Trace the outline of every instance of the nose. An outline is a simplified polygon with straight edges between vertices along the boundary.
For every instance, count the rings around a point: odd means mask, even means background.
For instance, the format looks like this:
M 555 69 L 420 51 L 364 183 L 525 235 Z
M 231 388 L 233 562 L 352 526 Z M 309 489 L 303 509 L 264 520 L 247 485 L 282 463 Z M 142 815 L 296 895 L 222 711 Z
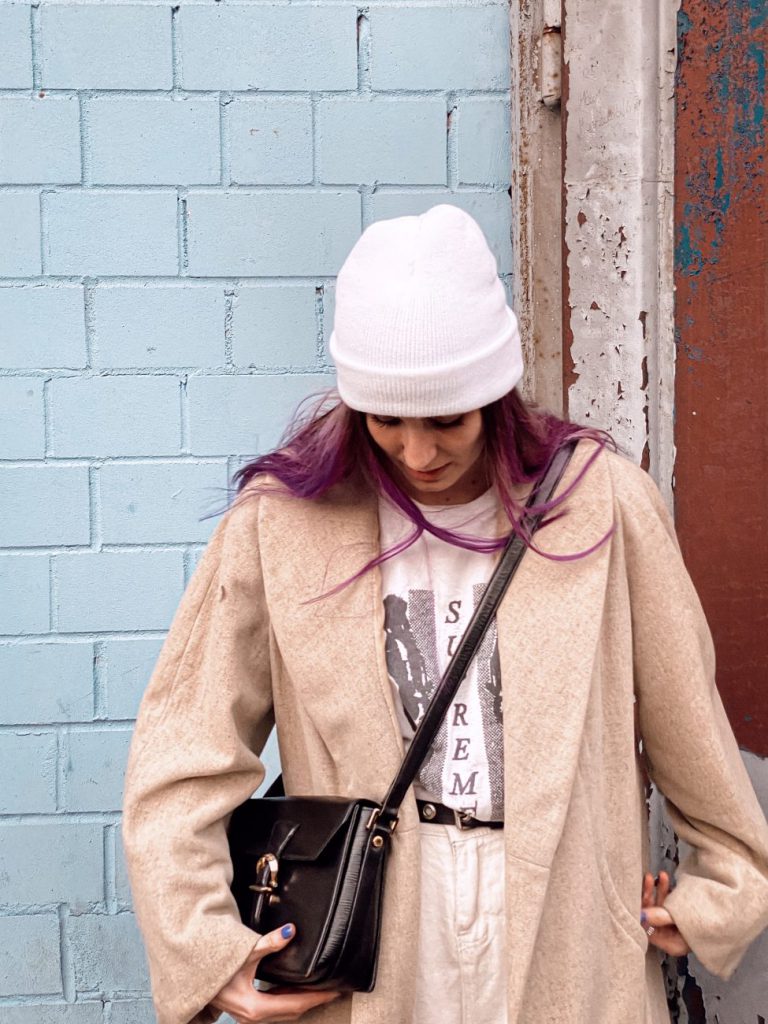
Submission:
M 415 471 L 426 471 L 437 467 L 436 461 L 437 451 L 437 446 L 432 436 L 424 431 L 408 431 L 403 438 L 403 446 L 402 457 L 407 467 Z

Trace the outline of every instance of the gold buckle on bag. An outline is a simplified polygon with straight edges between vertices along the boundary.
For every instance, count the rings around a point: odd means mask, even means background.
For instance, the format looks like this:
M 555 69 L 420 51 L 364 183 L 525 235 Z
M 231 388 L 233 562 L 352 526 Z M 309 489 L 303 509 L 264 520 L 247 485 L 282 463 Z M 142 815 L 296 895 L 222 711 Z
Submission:
M 280 902 L 280 898 L 276 895 L 276 891 L 278 882 L 278 862 L 277 857 L 273 854 L 269 852 L 260 856 L 256 864 L 256 871 L 258 877 L 265 869 L 269 869 L 269 877 L 265 883 L 249 885 L 249 889 L 255 892 L 269 894 L 269 904 L 272 905 Z

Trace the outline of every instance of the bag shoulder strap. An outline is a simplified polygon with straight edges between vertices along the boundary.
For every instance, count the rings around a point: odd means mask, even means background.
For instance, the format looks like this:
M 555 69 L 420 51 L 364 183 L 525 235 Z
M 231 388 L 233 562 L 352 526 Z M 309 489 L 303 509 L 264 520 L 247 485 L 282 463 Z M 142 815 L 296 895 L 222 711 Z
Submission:
M 377 816 L 379 824 L 392 829 L 396 825 L 398 811 L 407 790 L 428 753 L 433 740 L 481 642 L 526 550 L 526 545 L 517 533 L 513 533 L 507 543 L 482 596 L 412 739 L 399 770 L 393 781 Z M 526 503 L 526 507 L 551 499 L 576 445 L 576 441 L 570 441 L 556 452 L 546 472 Z M 531 536 L 538 526 L 544 514 L 540 513 L 529 520 Z
M 446 670 L 411 741 L 409 748 L 384 800 L 377 816 L 382 824 L 392 829 L 396 823 L 398 810 L 412 781 L 428 753 L 433 740 L 456 692 L 459 687 L 526 550 L 526 545 L 516 532 L 510 538 Z M 542 494 L 544 502 L 550 501 L 578 442 L 570 441 L 557 451 L 541 481 L 528 498 L 526 508 L 538 502 Z M 265 794 L 267 798 L 285 796 L 281 773 L 273 782 Z M 534 533 L 542 518 L 542 513 L 530 518 L 530 534 Z

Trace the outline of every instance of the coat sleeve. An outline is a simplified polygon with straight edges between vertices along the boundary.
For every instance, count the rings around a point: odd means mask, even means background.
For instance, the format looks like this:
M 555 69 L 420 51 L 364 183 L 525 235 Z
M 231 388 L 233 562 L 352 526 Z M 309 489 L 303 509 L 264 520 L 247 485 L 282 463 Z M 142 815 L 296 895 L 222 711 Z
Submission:
M 229 813 L 256 790 L 266 774 L 259 756 L 273 723 L 269 665 L 268 617 L 262 585 L 257 524 L 259 498 L 250 496 L 225 514 L 218 524 L 181 599 L 139 709 L 127 765 L 123 807 L 123 839 L 135 912 L 145 945 L 158 1024 L 209 1024 L 221 1015 L 208 1003 L 245 962 L 259 936 L 241 923 L 229 886 L 233 875 L 226 834 Z
M 752 942 L 768 924 L 768 826 L 755 794 L 716 685 L 714 645 L 703 609 L 683 560 L 671 516 L 651 476 L 633 465 L 626 475 L 624 500 L 620 502 L 632 615 L 635 686 L 641 736 L 651 778 L 665 797 L 665 806 L 674 829 L 690 848 L 676 872 L 676 886 L 664 903 L 685 939 L 706 969 L 727 980 Z

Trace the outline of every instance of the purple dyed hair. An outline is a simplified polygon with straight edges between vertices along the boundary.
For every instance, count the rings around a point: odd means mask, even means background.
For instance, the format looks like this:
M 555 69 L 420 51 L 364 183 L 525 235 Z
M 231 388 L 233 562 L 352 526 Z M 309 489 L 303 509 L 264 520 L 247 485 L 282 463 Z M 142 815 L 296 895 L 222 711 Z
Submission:
M 490 553 L 503 547 L 511 533 L 517 533 L 528 547 L 547 558 L 566 561 L 587 556 L 606 542 L 613 532 L 614 526 L 592 547 L 574 554 L 556 555 L 541 551 L 532 543 L 527 519 L 543 513 L 542 526 L 555 521 L 567 512 L 558 510 L 605 447 L 617 451 L 618 445 L 607 431 L 575 424 L 528 403 L 514 389 L 481 410 L 489 475 L 511 524 L 510 534 L 488 538 L 476 537 L 444 529 L 430 522 L 387 470 L 387 457 L 369 435 L 364 413 L 352 410 L 332 391 L 309 397 L 291 422 L 278 448 L 249 462 L 236 471 L 232 480 L 237 497 L 256 476 L 270 474 L 278 483 L 258 483 L 244 495 L 272 493 L 312 500 L 319 499 L 336 485 L 348 480 L 360 481 L 376 494 L 385 495 L 413 522 L 413 531 L 397 544 L 375 556 L 348 579 L 314 600 L 336 593 L 379 564 L 407 549 L 426 531 L 447 542 L 469 550 Z M 575 479 L 556 499 L 527 506 L 514 498 L 512 488 L 517 485 L 538 484 L 555 452 L 571 439 L 592 439 L 598 444 Z

